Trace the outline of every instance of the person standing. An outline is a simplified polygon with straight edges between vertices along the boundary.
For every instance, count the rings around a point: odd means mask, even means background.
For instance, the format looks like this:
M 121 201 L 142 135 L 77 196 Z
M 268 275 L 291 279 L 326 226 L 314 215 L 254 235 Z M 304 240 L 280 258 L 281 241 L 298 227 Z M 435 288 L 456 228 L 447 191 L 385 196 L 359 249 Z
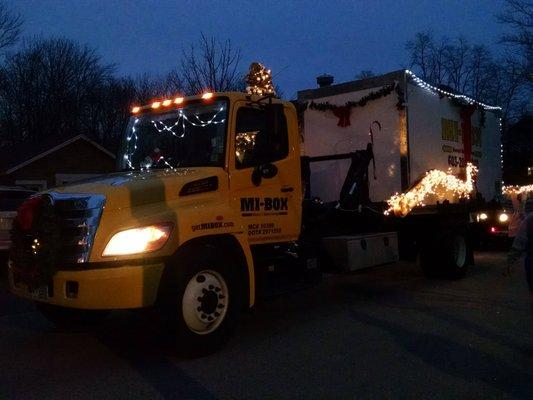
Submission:
M 522 201 L 522 197 L 526 197 L 525 195 L 514 193 L 509 195 L 513 205 L 513 213 L 510 218 L 508 226 L 508 235 L 511 245 L 515 237 L 523 220 L 525 219 L 524 202 Z
M 525 252 L 525 257 L 524 264 L 526 272 L 526 276 L 530 291 L 533 291 L 533 213 L 531 213 L 523 220 L 517 232 L 507 258 L 507 265 L 505 273 L 506 275 L 510 275 L 513 266 L 521 257 Z

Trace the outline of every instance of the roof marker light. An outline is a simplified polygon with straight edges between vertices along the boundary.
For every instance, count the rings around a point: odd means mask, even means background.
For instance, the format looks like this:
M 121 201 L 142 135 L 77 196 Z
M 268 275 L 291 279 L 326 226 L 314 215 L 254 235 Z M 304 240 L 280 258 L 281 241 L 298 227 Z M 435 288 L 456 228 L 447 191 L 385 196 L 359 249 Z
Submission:
M 180 104 L 183 103 L 184 99 L 183 97 L 178 97 L 174 99 L 174 103 L 176 104 Z
M 207 92 L 201 95 L 202 99 L 207 100 L 207 99 L 211 99 L 213 97 L 213 93 L 211 92 Z
M 164 105 L 165 107 L 170 105 L 171 104 L 171 100 L 167 99 L 163 101 L 162 103 L 163 107 Z
M 138 113 L 140 111 L 140 107 L 138 106 L 136 106 L 132 108 L 131 111 L 134 114 Z
M 155 103 L 154 101 L 151 105 L 151 108 L 156 109 L 160 107 L 161 106 L 161 102 L 157 101 Z

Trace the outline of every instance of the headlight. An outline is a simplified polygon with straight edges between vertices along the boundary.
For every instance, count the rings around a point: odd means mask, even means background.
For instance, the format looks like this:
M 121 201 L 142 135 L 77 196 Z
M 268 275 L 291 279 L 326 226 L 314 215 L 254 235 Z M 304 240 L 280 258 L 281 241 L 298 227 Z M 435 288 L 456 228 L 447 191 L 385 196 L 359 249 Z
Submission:
M 477 219 L 478 223 L 479 221 L 483 221 L 487 219 L 488 217 L 489 216 L 485 213 L 481 213 L 477 215 Z
M 507 222 L 509 220 L 509 216 L 505 213 L 501 213 L 499 216 L 499 221 L 503 223 Z
M 110 239 L 103 252 L 102 256 L 112 256 L 127 255 L 143 253 L 154 251 L 162 248 L 169 238 L 172 227 L 172 224 L 161 224 L 125 230 L 117 233 Z

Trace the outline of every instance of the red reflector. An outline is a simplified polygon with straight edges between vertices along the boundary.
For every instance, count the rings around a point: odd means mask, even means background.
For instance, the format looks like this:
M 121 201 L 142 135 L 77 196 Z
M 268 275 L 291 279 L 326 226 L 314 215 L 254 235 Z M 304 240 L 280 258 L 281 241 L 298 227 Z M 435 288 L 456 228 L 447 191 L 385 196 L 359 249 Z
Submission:
M 491 233 L 497 233 L 498 231 L 499 230 L 495 227 L 491 227 L 490 230 Z
M 30 230 L 37 210 L 42 199 L 42 196 L 33 196 L 29 198 L 21 204 L 17 211 L 16 221 L 18 222 L 19 226 L 22 230 Z

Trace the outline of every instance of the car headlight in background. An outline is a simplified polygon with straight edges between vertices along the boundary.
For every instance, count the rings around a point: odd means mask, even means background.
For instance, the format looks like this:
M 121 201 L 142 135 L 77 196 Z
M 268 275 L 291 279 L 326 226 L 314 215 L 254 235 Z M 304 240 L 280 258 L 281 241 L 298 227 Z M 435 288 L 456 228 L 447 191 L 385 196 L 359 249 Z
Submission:
M 479 221 L 483 221 L 487 220 L 488 216 L 486 213 L 481 213 L 477 215 L 477 219 L 478 223 Z
M 500 222 L 504 223 L 508 221 L 509 219 L 509 218 L 508 214 L 504 213 L 501 213 L 498 218 Z
M 104 250 L 102 256 L 115 256 L 136 254 L 149 252 L 159 250 L 167 241 L 171 232 L 172 224 L 158 224 L 121 231 L 112 236 Z

